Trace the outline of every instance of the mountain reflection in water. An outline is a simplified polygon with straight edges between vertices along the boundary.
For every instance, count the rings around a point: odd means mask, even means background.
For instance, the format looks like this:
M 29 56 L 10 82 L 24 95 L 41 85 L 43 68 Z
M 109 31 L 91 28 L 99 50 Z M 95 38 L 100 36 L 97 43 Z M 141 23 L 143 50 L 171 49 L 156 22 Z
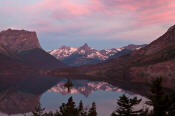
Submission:
M 0 116 L 14 115 L 15 116 L 23 116 L 24 113 L 28 113 L 32 111 L 36 105 L 40 102 L 42 106 L 46 108 L 46 111 L 50 111 L 50 110 L 54 111 L 59 108 L 60 105 L 64 102 L 66 102 L 71 95 L 78 106 L 79 101 L 82 100 L 85 106 L 89 107 L 90 106 L 92 102 L 96 102 L 97 106 L 97 111 L 99 115 L 100 116 L 105 116 L 110 115 L 110 113 L 114 110 L 116 103 L 116 99 L 124 93 L 128 95 L 132 96 L 131 94 L 117 87 L 115 87 L 111 85 L 106 82 L 95 81 L 85 80 L 74 80 L 70 78 L 72 85 L 69 92 L 65 85 L 68 80 L 64 78 L 58 78 L 42 76 L 24 76 L 23 74 L 23 79 L 20 78 L 22 77 L 16 76 L 3 76 L 0 81 L 0 113 L 1 111 Z M 145 101 L 145 98 L 143 98 L 143 101 Z
M 106 82 L 91 81 L 85 80 L 72 80 L 73 86 L 70 91 L 70 92 L 66 90 L 64 85 L 65 83 L 65 81 L 60 81 L 56 86 L 52 87 L 49 91 L 53 92 L 60 93 L 63 95 L 66 95 L 70 93 L 71 94 L 81 94 L 87 97 L 88 97 L 88 95 L 95 91 L 99 90 L 106 91 L 106 92 L 109 91 L 118 92 L 122 92 L 123 90 L 117 87 L 115 87 L 111 85 Z

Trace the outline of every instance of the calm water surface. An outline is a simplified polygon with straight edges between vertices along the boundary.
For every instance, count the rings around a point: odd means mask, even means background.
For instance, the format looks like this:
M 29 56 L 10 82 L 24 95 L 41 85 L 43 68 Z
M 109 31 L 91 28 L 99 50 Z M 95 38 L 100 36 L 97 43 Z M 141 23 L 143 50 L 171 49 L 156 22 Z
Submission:
M 136 108 L 143 107 L 143 105 L 146 100 L 147 99 L 139 95 L 135 95 L 130 92 L 124 90 L 115 86 L 110 85 L 109 83 L 100 81 L 80 80 L 69 79 L 73 85 L 68 91 L 68 87 L 64 85 L 69 81 L 65 78 L 41 77 L 37 76 L 39 77 L 34 77 L 26 78 L 26 79 L 19 82 L 9 82 L 6 86 L 0 87 L 3 88 L 0 92 L 0 113 L 1 111 L 0 116 L 9 116 L 7 115 L 16 116 L 23 116 L 24 113 L 28 113 L 31 112 L 34 107 L 40 102 L 43 105 L 41 106 L 46 108 L 46 111 L 54 111 L 59 108 L 59 107 L 63 102 L 67 102 L 68 98 L 72 96 L 77 105 L 78 105 L 80 100 L 82 100 L 85 106 L 86 107 L 90 107 L 92 103 L 92 102 L 96 102 L 98 115 L 101 116 L 109 116 L 115 109 L 117 99 L 123 94 L 126 94 L 131 97 L 136 96 L 143 99 L 143 101 L 140 106 L 136 106 L 138 107 Z

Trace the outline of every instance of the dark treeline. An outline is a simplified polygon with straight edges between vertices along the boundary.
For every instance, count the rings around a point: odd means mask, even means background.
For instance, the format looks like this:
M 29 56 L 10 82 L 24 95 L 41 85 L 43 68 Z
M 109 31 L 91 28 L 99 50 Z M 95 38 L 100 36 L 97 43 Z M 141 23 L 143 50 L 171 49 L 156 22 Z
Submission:
M 96 107 L 95 101 L 94 103 L 93 101 L 91 108 L 87 109 L 89 108 L 84 108 L 83 103 L 81 100 L 79 104 L 77 108 L 75 103 L 76 102 L 74 102 L 72 97 L 70 97 L 67 102 L 68 103 L 62 103 L 62 104 L 59 109 L 59 112 L 58 110 L 55 112 L 49 111 L 51 112 L 47 113 L 45 112 L 45 108 L 42 108 L 40 104 L 38 104 L 38 105 L 32 113 L 32 116 L 97 116 Z
M 148 101 L 144 104 L 151 106 L 153 110 L 145 109 L 134 110 L 134 106 L 138 105 L 141 101 L 141 99 L 136 98 L 138 97 L 130 98 L 124 95 L 120 97 L 118 101 L 117 102 L 117 107 L 115 111 L 110 115 L 113 116 L 175 116 L 175 92 L 171 93 L 169 93 L 165 92 L 162 86 L 162 78 L 157 78 L 152 81 L 151 89 L 150 90 L 149 101 Z
M 151 90 L 150 88 L 149 102 L 148 100 L 145 104 L 153 108 L 151 109 L 142 109 L 142 108 L 137 110 L 133 108 L 137 105 L 139 105 L 142 100 L 137 98 L 138 97 L 130 98 L 125 95 L 122 95 L 117 101 L 116 110 L 110 114 L 112 115 L 110 116 L 175 116 L 175 92 L 169 93 L 165 92 L 162 86 L 162 79 L 160 78 L 156 78 L 156 79 L 152 81 Z M 45 109 L 40 106 L 42 105 L 39 104 L 32 113 L 32 116 L 97 116 L 96 106 L 95 102 L 93 102 L 91 108 L 84 108 L 82 100 L 77 107 L 75 104 L 72 97 L 70 97 L 67 103 L 64 103 L 60 106 L 59 111 L 46 113 L 44 111 Z

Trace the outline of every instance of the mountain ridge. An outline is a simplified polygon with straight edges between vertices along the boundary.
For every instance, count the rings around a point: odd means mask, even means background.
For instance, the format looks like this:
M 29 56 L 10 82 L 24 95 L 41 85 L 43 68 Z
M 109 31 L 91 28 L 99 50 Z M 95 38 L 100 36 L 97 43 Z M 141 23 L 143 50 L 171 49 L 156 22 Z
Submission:
M 147 85 L 151 83 L 152 79 L 156 78 L 157 77 L 162 77 L 163 79 L 163 87 L 174 89 L 175 87 L 174 83 L 175 81 L 175 50 L 175 26 L 169 28 L 167 32 L 146 46 L 138 50 L 136 50 L 124 56 L 112 59 L 106 62 L 94 65 L 90 65 L 82 66 L 75 68 L 70 68 L 58 70 L 54 70 L 48 73 L 49 74 L 58 76 L 59 75 L 85 75 L 95 77 L 93 78 L 103 79 L 112 83 L 118 83 L 116 82 L 126 83 L 124 82 L 130 83 Z
M 57 49 L 55 49 L 47 52 L 49 53 L 55 57 L 59 60 L 63 61 L 62 62 L 71 66 L 77 66 L 91 64 L 95 64 L 100 63 L 108 59 L 108 58 L 113 59 L 111 58 L 117 57 L 128 54 L 129 53 L 135 50 L 137 50 L 145 46 L 146 46 L 146 44 L 142 45 L 136 45 L 132 44 L 127 46 L 125 46 L 121 48 L 113 48 L 109 49 L 97 50 L 93 48 L 91 48 L 86 42 L 85 44 L 79 47 L 75 48 L 67 46 L 63 46 Z
M 39 42 L 36 32 L 32 32 L 24 30 L 15 30 L 9 29 L 0 32 L 0 54 L 1 66 L 0 64 L 1 73 L 7 74 L 14 73 L 12 74 L 23 72 L 36 72 L 40 70 L 45 70 L 62 67 L 64 64 L 59 61 L 55 58 L 43 50 Z
M 24 51 L 31 49 L 38 48 L 42 49 L 40 45 L 39 40 L 38 40 L 36 32 L 32 32 L 24 30 L 17 30 L 7 29 L 9 30 L 1 31 L 0 34 L 0 47 L 2 51 L 2 49 L 5 51 L 1 52 L 0 50 L 0 53 L 4 54 L 5 52 L 5 55 L 9 55 L 18 53 Z

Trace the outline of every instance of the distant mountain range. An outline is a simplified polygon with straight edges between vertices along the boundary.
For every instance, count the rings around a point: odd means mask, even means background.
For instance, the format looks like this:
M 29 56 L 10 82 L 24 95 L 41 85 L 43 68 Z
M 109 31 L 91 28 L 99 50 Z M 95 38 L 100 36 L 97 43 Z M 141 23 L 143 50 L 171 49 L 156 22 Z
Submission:
M 126 54 L 136 49 L 138 49 L 144 46 L 130 45 L 129 46 L 117 49 L 113 48 L 114 49 L 100 50 L 96 50 L 90 47 L 86 44 L 82 46 L 77 48 L 73 48 L 65 46 L 62 46 L 61 48 L 47 52 L 43 50 L 38 40 L 36 32 L 32 32 L 24 30 L 15 30 L 9 29 L 4 31 L 0 32 L 0 63 L 1 63 L 0 67 L 1 71 L 0 74 L 9 74 L 13 73 L 14 74 L 19 73 L 36 72 L 36 70 L 51 70 L 53 69 L 65 67 L 66 65 L 67 64 L 71 66 L 78 66 L 88 64 L 96 64 L 108 59 Z
M 138 50 L 136 50 L 124 56 L 119 57 L 108 61 L 108 62 L 92 65 L 81 66 L 76 68 L 74 67 L 75 68 L 58 69 L 50 72 L 49 74 L 54 75 L 66 75 L 64 76 L 73 75 L 83 75 L 92 76 L 93 78 L 100 79 L 100 78 L 111 82 L 112 83 L 133 83 L 133 85 L 135 85 L 139 84 L 140 86 L 149 84 L 152 80 L 154 78 L 158 77 L 162 77 L 163 79 L 163 86 L 167 88 L 171 88 L 175 89 L 175 36 L 175 25 L 170 28 L 169 28 L 167 32 L 154 41 L 150 43 L 150 44 Z M 124 85 L 126 84 L 121 84 Z
M 132 44 L 121 48 L 116 48 L 108 49 L 98 50 L 91 48 L 86 42 L 84 45 L 77 48 L 75 48 L 67 46 L 63 46 L 60 48 L 53 50 L 48 51 L 48 53 L 49 53 L 55 57 L 59 60 L 66 64 L 70 66 L 77 66 L 89 64 L 96 64 L 102 62 L 106 60 L 112 59 L 117 57 L 125 55 L 135 50 L 137 50 L 147 45 L 136 45 Z
M 5 74 L 9 75 L 16 74 L 26 73 L 31 74 L 42 71 L 50 75 L 59 76 L 73 76 L 82 75 L 95 78 L 93 79 L 110 81 L 110 83 L 116 83 L 124 85 L 128 85 L 122 83 L 135 83 L 132 85 L 141 84 L 139 85 L 149 84 L 153 78 L 159 77 L 163 77 L 163 86 L 169 88 L 175 88 L 175 50 L 175 24 L 164 34 L 156 40 L 152 42 L 148 45 L 130 45 L 120 48 L 116 49 L 116 48 L 104 50 L 96 50 L 90 47 L 86 43 L 82 46 L 77 48 L 73 48 L 64 46 L 58 49 L 47 52 L 43 50 L 39 43 L 36 33 L 23 30 L 13 30 L 9 29 L 5 31 L 0 32 L 0 75 Z M 71 66 L 78 66 L 80 67 L 67 67 L 66 63 Z M 84 64 L 85 66 L 79 66 Z

